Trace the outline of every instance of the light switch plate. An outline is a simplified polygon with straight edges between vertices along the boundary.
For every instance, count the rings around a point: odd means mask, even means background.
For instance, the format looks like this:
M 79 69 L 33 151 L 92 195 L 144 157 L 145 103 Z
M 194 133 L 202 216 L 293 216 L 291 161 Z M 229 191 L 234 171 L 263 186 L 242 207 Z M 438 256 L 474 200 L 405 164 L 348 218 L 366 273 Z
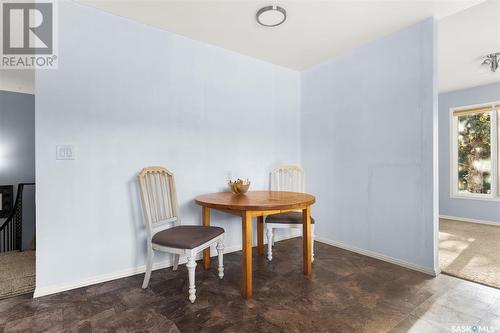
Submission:
M 74 146 L 70 145 L 57 145 L 56 148 L 56 160 L 74 160 L 75 158 L 75 151 Z

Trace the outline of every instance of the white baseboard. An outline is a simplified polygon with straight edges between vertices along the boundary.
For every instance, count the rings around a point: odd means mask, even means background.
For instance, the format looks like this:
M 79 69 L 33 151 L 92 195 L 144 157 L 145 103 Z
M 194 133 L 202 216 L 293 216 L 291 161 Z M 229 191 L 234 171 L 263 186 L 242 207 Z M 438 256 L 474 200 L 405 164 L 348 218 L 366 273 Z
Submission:
M 146 269 L 145 265 L 140 266 L 112 273 L 95 276 L 79 281 L 54 285 L 46 287 L 36 288 L 33 297 L 36 298 L 70 290 L 88 286 L 96 284 L 110 281 L 131 276 L 144 273 Z M 153 270 L 157 270 L 167 268 L 173 265 L 171 259 L 160 262 L 153 263 Z M 241 249 L 241 245 L 225 247 L 224 252 L 225 254 L 242 250 Z M 290 235 L 286 236 L 276 236 L 275 241 L 280 241 L 297 237 L 297 235 Z M 180 265 L 186 263 L 186 258 L 181 256 L 179 263 Z M 202 253 L 198 253 L 197 259 L 202 259 Z M 215 251 L 212 251 L 212 257 L 217 255 Z
M 336 241 L 330 240 L 316 236 L 314 241 L 316 241 L 340 248 L 363 255 L 387 262 L 430 275 L 437 276 L 440 272 L 439 268 L 431 268 L 425 267 L 411 263 L 375 252 L 359 248 Z
M 485 220 L 475 219 L 460 217 L 444 215 L 439 215 L 439 219 L 440 218 L 451 220 L 454 220 L 464 222 L 481 224 L 497 226 L 500 226 L 500 222 L 491 221 Z
M 113 280 L 127 277 L 143 273 L 144 273 L 147 266 L 144 265 L 129 269 L 102 275 L 96 276 L 75 282 L 65 283 L 47 287 L 37 288 L 35 290 L 33 297 L 36 298 L 70 290 L 88 286 Z M 157 262 L 153 264 L 153 270 L 163 269 L 164 268 L 171 267 L 173 263 L 172 263 L 170 259 L 162 262 Z M 178 264 L 186 263 L 186 258 L 181 258 Z

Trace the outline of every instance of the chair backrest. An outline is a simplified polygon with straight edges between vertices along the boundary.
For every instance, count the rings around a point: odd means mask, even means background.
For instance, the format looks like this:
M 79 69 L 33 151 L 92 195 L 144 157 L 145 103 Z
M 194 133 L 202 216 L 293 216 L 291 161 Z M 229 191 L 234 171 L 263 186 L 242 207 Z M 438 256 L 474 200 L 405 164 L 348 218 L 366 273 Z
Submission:
M 305 192 L 305 178 L 303 170 L 298 166 L 290 165 L 286 165 L 275 168 L 271 173 L 270 178 L 270 189 L 276 191 Z
M 140 171 L 138 177 L 145 223 L 148 231 L 152 231 L 156 227 L 169 223 L 176 225 L 180 224 L 178 205 L 174 177 L 172 173 L 165 168 L 161 167 L 146 167 Z

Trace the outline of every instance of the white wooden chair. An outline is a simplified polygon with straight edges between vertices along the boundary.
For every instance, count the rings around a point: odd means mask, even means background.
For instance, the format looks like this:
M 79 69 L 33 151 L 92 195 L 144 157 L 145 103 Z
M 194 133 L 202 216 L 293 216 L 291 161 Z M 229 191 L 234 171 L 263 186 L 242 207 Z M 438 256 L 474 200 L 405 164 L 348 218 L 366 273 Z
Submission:
M 147 232 L 147 267 L 142 288 L 147 288 L 152 270 L 154 251 L 168 252 L 174 254 L 174 262 L 173 269 L 177 270 L 180 255 L 186 255 L 189 280 L 189 300 L 193 303 L 196 298 L 195 279 L 196 255 L 213 244 L 217 242 L 218 259 L 218 275 L 221 280 L 224 276 L 223 261 L 223 243 L 224 229 L 219 227 L 191 225 L 187 226 L 181 226 L 173 173 L 162 167 L 148 167 L 141 170 L 138 176 L 140 188 L 144 219 Z
M 303 170 L 300 167 L 292 165 L 279 166 L 270 173 L 270 190 L 274 191 L 305 192 L 305 178 Z M 270 262 L 272 259 L 272 248 L 274 245 L 274 228 L 298 228 L 302 229 L 303 218 L 302 215 L 302 211 L 292 211 L 289 212 L 271 215 L 266 217 L 265 221 L 268 244 L 268 250 L 267 257 Z M 315 221 L 311 216 L 311 243 L 312 261 L 314 261 L 314 239 Z

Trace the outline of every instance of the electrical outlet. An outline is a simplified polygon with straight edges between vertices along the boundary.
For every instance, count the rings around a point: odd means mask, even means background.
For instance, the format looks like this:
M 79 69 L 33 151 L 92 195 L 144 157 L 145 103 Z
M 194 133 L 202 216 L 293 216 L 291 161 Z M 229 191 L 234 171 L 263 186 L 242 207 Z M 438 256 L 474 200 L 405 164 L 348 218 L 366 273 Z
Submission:
M 74 146 L 70 145 L 60 145 L 56 146 L 56 160 L 74 160 L 75 158 L 75 151 Z

